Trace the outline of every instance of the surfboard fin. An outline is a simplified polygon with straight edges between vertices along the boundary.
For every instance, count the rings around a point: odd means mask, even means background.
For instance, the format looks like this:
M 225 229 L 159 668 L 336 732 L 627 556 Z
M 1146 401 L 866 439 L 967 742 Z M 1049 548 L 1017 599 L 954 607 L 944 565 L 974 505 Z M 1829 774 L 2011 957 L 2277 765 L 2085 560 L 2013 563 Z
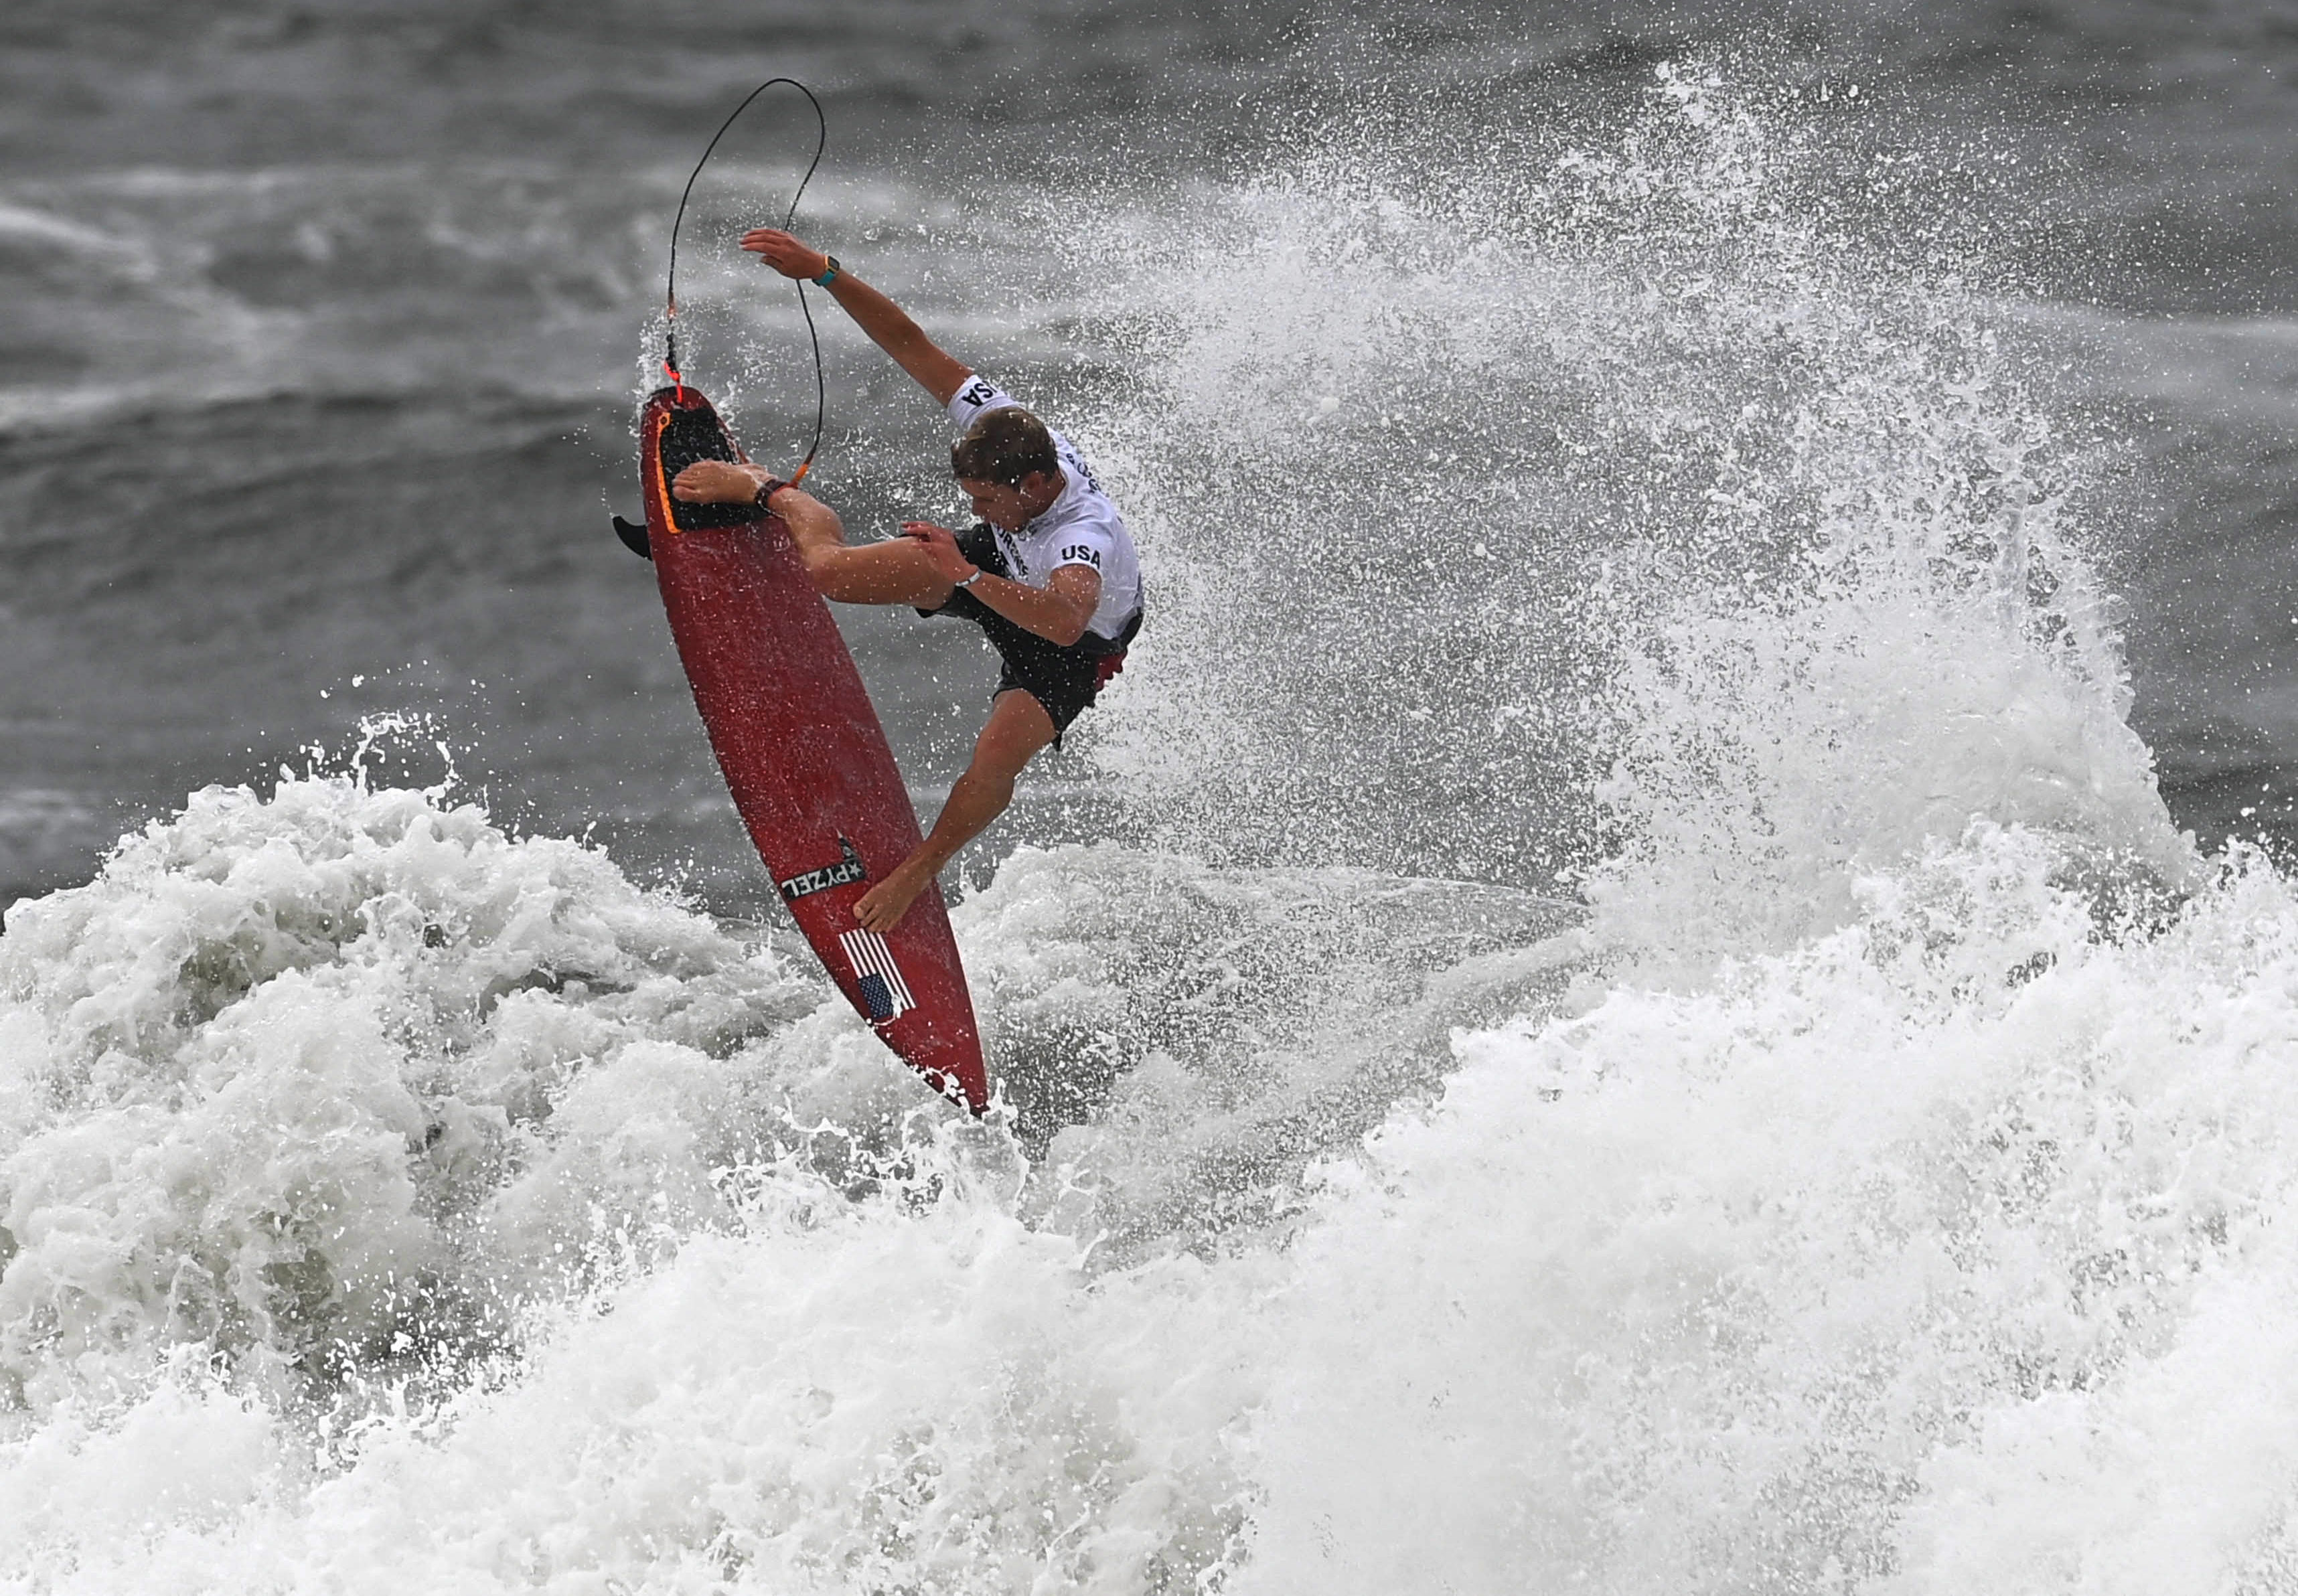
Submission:
M 647 526 L 642 523 L 634 524 L 616 514 L 612 518 L 615 532 L 622 542 L 641 558 L 651 560 L 649 539 Z

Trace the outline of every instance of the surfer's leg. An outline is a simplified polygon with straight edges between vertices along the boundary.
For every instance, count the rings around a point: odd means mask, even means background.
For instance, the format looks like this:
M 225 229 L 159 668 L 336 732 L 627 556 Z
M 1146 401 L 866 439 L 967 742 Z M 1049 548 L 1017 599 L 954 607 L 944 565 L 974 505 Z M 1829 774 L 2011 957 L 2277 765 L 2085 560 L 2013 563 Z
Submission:
M 832 600 L 852 603 L 935 607 L 947 600 L 951 582 L 934 569 L 922 546 L 908 537 L 857 547 L 845 543 L 842 523 L 833 511 L 809 496 L 790 489 L 776 494 L 773 505 L 789 528 L 809 576 L 819 591 Z
M 847 603 L 909 606 L 931 608 L 946 601 L 953 587 L 949 580 L 933 568 L 922 547 L 909 538 L 860 547 L 838 546 L 814 550 L 800 548 L 809 576 L 826 599 Z
M 955 783 L 932 830 L 917 852 L 856 902 L 856 916 L 863 927 L 883 934 L 892 929 L 917 897 L 964 844 L 980 832 L 1010 805 L 1017 775 L 1033 756 L 1054 740 L 1058 729 L 1042 704 L 1027 690 L 1001 691 L 980 736 L 971 765 Z

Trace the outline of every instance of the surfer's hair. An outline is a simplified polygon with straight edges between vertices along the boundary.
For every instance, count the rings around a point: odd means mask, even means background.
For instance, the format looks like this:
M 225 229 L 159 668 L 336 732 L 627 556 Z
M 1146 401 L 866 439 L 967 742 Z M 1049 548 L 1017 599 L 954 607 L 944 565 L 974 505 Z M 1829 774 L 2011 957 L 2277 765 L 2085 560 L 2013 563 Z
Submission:
M 1055 474 L 1060 465 L 1050 432 L 1036 416 L 1019 406 L 1006 405 L 981 413 L 952 448 L 952 468 L 957 478 L 1014 487 L 1033 473 Z

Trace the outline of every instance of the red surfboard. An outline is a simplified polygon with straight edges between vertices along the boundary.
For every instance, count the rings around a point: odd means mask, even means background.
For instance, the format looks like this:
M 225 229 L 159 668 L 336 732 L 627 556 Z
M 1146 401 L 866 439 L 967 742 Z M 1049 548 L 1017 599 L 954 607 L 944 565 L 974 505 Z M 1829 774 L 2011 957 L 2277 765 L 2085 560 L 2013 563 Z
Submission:
M 785 522 L 751 505 L 687 505 L 670 497 L 669 482 L 693 460 L 742 459 L 727 428 L 702 393 L 684 385 L 653 393 L 639 421 L 646 538 L 679 654 L 737 808 L 795 921 L 843 993 L 891 1049 L 938 1089 L 980 1112 L 988 1103 L 986 1071 L 970 994 L 938 884 L 921 895 L 889 936 L 881 938 L 857 926 L 854 902 L 921 845 L 920 827 L 888 741 L 827 605 L 806 575 Z M 617 528 L 636 549 L 641 541 L 618 520 Z

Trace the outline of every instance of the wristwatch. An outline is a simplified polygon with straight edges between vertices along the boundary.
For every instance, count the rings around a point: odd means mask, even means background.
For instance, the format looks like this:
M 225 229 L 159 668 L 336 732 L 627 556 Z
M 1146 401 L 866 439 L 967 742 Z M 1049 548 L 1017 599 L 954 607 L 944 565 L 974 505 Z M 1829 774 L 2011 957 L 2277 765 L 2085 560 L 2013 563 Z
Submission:
M 969 589 L 987 573 L 983 568 L 977 566 L 970 576 L 954 584 L 956 589 L 963 590 Z
M 752 502 L 758 507 L 767 507 L 773 494 L 790 484 L 780 479 L 769 476 L 759 486 L 754 495 Z

